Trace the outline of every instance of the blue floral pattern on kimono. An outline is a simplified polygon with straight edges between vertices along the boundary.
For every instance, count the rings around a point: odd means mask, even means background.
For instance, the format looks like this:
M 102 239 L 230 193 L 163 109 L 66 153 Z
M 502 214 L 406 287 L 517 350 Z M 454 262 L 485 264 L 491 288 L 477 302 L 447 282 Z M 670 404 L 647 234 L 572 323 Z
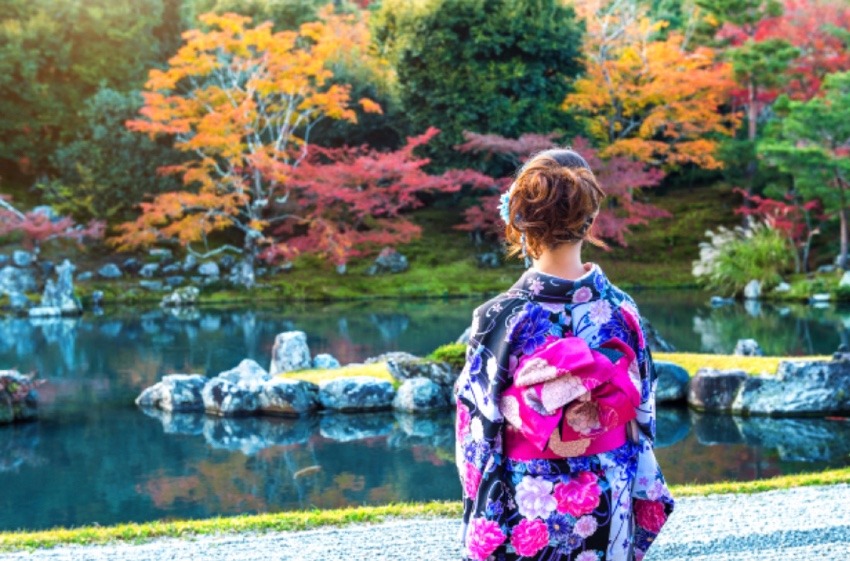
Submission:
M 457 464 L 462 485 L 464 514 L 461 532 L 464 559 L 479 561 L 530 559 L 541 561 L 640 561 L 673 511 L 674 503 L 654 455 L 656 375 L 633 298 L 609 282 L 597 264 L 579 279 L 570 281 L 529 269 L 510 289 L 474 310 L 465 365 L 455 385 Z M 598 454 L 558 459 L 515 460 L 506 457 L 502 446 L 506 422 L 499 408 L 501 395 L 511 383 L 520 357 L 531 354 L 552 337 L 578 336 L 595 348 L 616 337 L 636 352 L 634 380 L 642 396 L 629 440 L 619 448 Z

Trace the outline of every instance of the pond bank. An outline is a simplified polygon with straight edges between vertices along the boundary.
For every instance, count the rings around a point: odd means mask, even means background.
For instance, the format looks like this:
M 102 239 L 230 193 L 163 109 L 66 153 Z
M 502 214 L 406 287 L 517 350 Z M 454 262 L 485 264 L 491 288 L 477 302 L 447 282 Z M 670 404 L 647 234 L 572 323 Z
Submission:
M 850 557 L 850 510 L 844 508 L 850 498 L 850 484 L 777 490 L 755 494 L 726 494 L 692 497 L 680 496 L 677 509 L 647 557 L 646 561 L 723 560 L 741 559 L 742 555 L 768 561 L 799 557 L 838 559 Z M 54 548 L 0 555 L 0 559 L 11 561 L 33 560 L 58 561 L 79 559 L 121 561 L 137 561 L 153 559 L 224 561 L 264 559 L 332 561 L 346 559 L 439 560 L 460 559 L 460 552 L 456 537 L 458 526 L 456 509 L 446 508 L 439 516 L 421 514 L 406 518 L 364 519 L 378 523 L 297 531 L 245 532 L 174 538 L 161 538 L 145 543 L 114 543 L 106 545 L 60 545 Z M 131 542 L 139 538 L 127 529 L 122 538 Z M 8 535 L 0 536 L 4 547 L 9 548 Z

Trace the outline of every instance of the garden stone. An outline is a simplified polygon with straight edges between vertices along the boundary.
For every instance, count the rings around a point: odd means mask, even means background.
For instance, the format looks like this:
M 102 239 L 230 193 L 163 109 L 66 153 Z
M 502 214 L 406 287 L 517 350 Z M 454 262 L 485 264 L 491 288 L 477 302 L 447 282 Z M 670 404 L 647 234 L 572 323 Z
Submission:
M 7 266 L 0 269 L 0 294 L 25 293 L 36 291 L 36 281 L 34 276 L 30 270 L 26 269 L 22 269 L 12 266 Z
M 494 252 L 486 252 L 488 253 L 477 254 L 476 257 L 477 266 L 480 268 L 497 268 L 501 266 L 501 260 L 498 254 Z
M 108 263 L 99 269 L 98 270 L 98 275 L 103 278 L 108 279 L 116 279 L 121 277 L 122 273 L 118 266 L 113 263 Z
M 374 263 L 365 271 L 369 275 L 373 275 L 385 273 L 400 273 L 406 271 L 409 266 L 407 258 L 392 247 L 385 247 L 379 254 Z
M 393 386 L 389 381 L 378 378 L 366 376 L 356 376 L 331 380 L 320 385 L 319 398 L 324 408 L 340 411 L 365 411 L 387 409 L 391 408 L 395 392 Z
M 163 283 L 158 280 L 142 280 L 138 283 L 141 288 L 150 291 L 161 291 L 163 288 Z
M 348 442 L 370 438 L 384 437 L 390 435 L 394 426 L 395 418 L 392 413 L 384 412 L 375 412 L 367 414 L 332 414 L 322 415 L 319 428 L 322 437 L 339 442 Z
M 329 354 L 318 354 L 313 358 L 312 363 L 312 367 L 315 369 L 336 369 L 341 367 L 340 362 L 336 358 Z
M 739 339 L 736 344 L 733 355 L 740 356 L 764 356 L 764 353 L 759 344 L 755 339 Z
M 183 263 L 182 268 L 184 272 L 190 272 L 196 268 L 198 264 L 198 260 L 196 256 L 190 253 L 185 256 Z
M 165 280 L 167 285 L 171 287 L 177 287 L 185 283 L 185 277 L 180 275 L 174 275 L 166 278 Z
M 41 300 L 41 307 L 46 308 L 55 308 L 59 310 L 61 315 L 78 315 L 82 313 L 82 307 L 74 293 L 73 280 L 73 273 L 76 267 L 65 259 L 58 269 L 58 280 L 55 284 L 51 278 L 46 281 Z
M 699 411 L 728 411 L 748 376 L 743 370 L 720 370 L 709 368 L 701 368 L 689 382 L 688 397 L 688 402 L 690 406 Z
M 9 304 L 11 309 L 16 312 L 20 312 L 28 310 L 32 306 L 32 302 L 27 296 L 23 294 L 18 292 L 13 293 L 9 294 Z
M 122 269 L 129 273 L 134 274 L 139 271 L 143 264 L 137 259 L 133 257 L 130 257 L 123 261 L 122 265 Z
M 97 290 L 93 292 L 91 297 L 92 301 L 92 304 L 95 309 L 101 308 L 104 303 L 104 295 L 103 291 Z
M 259 410 L 264 414 L 296 417 L 312 412 L 319 407 L 318 393 L 319 389 L 317 385 L 306 381 L 282 378 L 274 378 L 263 383 L 259 396 Z
M 162 273 L 168 275 L 176 273 L 182 272 L 182 268 L 180 264 L 176 263 L 171 264 L 167 265 L 162 268 Z
M 152 278 L 156 274 L 157 274 L 160 268 L 159 264 L 153 263 L 148 263 L 141 267 L 138 272 L 139 275 L 145 278 Z
M 810 302 L 814 304 L 823 303 L 828 303 L 831 299 L 831 295 L 828 293 L 816 293 L 811 296 Z
M 174 253 L 169 249 L 163 248 L 154 248 L 149 250 L 148 254 L 152 257 L 156 258 L 160 261 L 163 261 L 171 259 Z
M 205 410 L 209 413 L 222 416 L 255 414 L 259 407 L 259 397 L 263 384 L 271 378 L 268 373 L 253 360 L 245 359 L 235 368 L 221 373 L 207 382 L 202 391 L 202 396 Z
M 785 293 L 790 292 L 791 288 L 792 288 L 790 284 L 786 282 L 781 282 L 774 288 L 774 292 L 779 293 Z M 844 282 L 844 278 L 842 278 L 842 283 Z M 850 280 L 848 280 L 848 284 L 850 284 Z
M 171 374 L 163 377 L 161 381 L 146 389 L 136 398 L 135 402 L 137 406 L 156 408 L 171 412 L 204 411 L 204 403 L 201 393 L 208 380 L 205 376 L 197 374 Z
M 171 293 L 163 298 L 160 304 L 163 307 L 177 307 L 192 306 L 197 303 L 200 292 L 198 288 L 191 286 L 176 289 Z
M 366 360 L 366 364 L 385 362 L 393 378 L 400 382 L 413 378 L 425 377 L 444 387 L 449 387 L 453 385 L 456 379 L 457 375 L 447 363 L 421 358 L 406 352 L 389 352 Z
M 410 412 L 426 411 L 447 408 L 450 404 L 449 396 L 444 387 L 427 378 L 418 377 L 405 380 L 398 389 L 392 403 L 394 409 Z
M 220 276 L 220 270 L 218 264 L 211 261 L 202 263 L 198 268 L 198 273 L 203 276 L 208 277 L 216 277 Z
M 690 380 L 690 376 L 684 368 L 677 364 L 665 361 L 653 361 L 657 375 L 656 401 L 659 403 L 683 401 L 687 395 L 687 387 Z
M 225 270 L 229 270 L 235 264 L 236 260 L 232 255 L 226 254 L 219 259 L 219 266 Z
M 744 299 L 758 299 L 761 297 L 762 287 L 760 281 L 756 280 L 752 280 L 747 283 L 744 289 Z
M 838 354 L 830 361 L 798 361 L 788 360 L 780 362 L 776 376 L 752 377 L 744 386 L 732 405 L 732 412 L 746 415 L 787 416 L 842 415 L 850 413 L 850 357 L 846 354 Z
M 243 359 L 237 366 L 229 370 L 219 373 L 215 378 L 224 379 L 236 383 L 246 385 L 259 390 L 262 383 L 271 379 L 271 375 L 255 361 L 251 359 Z
M 79 282 L 83 282 L 91 280 L 93 277 L 93 273 L 89 271 L 85 271 L 77 275 L 76 280 Z
M 56 268 L 55 264 L 52 261 L 46 260 L 39 263 L 41 271 L 42 277 L 49 277 L 55 272 Z
M 647 345 L 652 352 L 675 352 L 675 347 L 664 339 L 655 327 L 651 324 L 647 318 L 641 317 L 640 321 L 643 327 Z
M 62 311 L 57 307 L 52 307 L 39 306 L 28 309 L 28 316 L 31 318 L 44 318 L 59 317 L 62 315 Z
M 29 252 L 21 250 L 15 250 L 12 255 L 12 263 L 16 266 L 22 268 L 26 268 L 33 264 L 34 258 L 33 254 Z
M 276 336 L 272 351 L 272 357 L 269 371 L 273 376 L 281 373 L 311 368 L 311 357 L 306 335 L 303 331 L 290 331 L 280 333 Z

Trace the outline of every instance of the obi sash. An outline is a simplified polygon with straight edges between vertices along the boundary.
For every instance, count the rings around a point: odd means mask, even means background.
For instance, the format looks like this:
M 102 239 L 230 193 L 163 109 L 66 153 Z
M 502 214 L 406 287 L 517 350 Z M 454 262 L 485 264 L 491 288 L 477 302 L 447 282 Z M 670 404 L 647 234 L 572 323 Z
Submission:
M 612 338 L 599 347 L 592 348 L 581 337 L 569 336 L 562 338 L 551 338 L 534 352 L 521 358 L 517 365 L 512 383 L 503 393 L 498 406 L 507 423 L 504 439 L 506 457 L 519 460 L 554 459 L 595 454 L 614 449 L 627 441 L 627 424 L 636 417 L 636 409 L 640 403 L 640 378 L 634 351 L 620 339 Z

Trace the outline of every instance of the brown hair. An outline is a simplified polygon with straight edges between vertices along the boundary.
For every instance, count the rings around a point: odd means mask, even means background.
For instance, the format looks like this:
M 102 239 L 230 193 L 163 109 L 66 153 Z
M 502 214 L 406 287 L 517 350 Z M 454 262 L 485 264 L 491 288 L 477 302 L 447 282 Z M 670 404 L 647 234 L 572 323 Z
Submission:
M 574 243 L 583 240 L 604 248 L 605 244 L 590 231 L 595 216 L 605 195 L 586 161 L 576 152 L 566 149 L 550 149 L 537 154 L 521 167 L 511 188 L 509 206 L 510 219 L 505 230 L 509 255 L 522 253 L 521 235 L 525 234 L 526 251 L 530 257 L 538 258 L 544 249 L 552 249 L 564 243 Z

